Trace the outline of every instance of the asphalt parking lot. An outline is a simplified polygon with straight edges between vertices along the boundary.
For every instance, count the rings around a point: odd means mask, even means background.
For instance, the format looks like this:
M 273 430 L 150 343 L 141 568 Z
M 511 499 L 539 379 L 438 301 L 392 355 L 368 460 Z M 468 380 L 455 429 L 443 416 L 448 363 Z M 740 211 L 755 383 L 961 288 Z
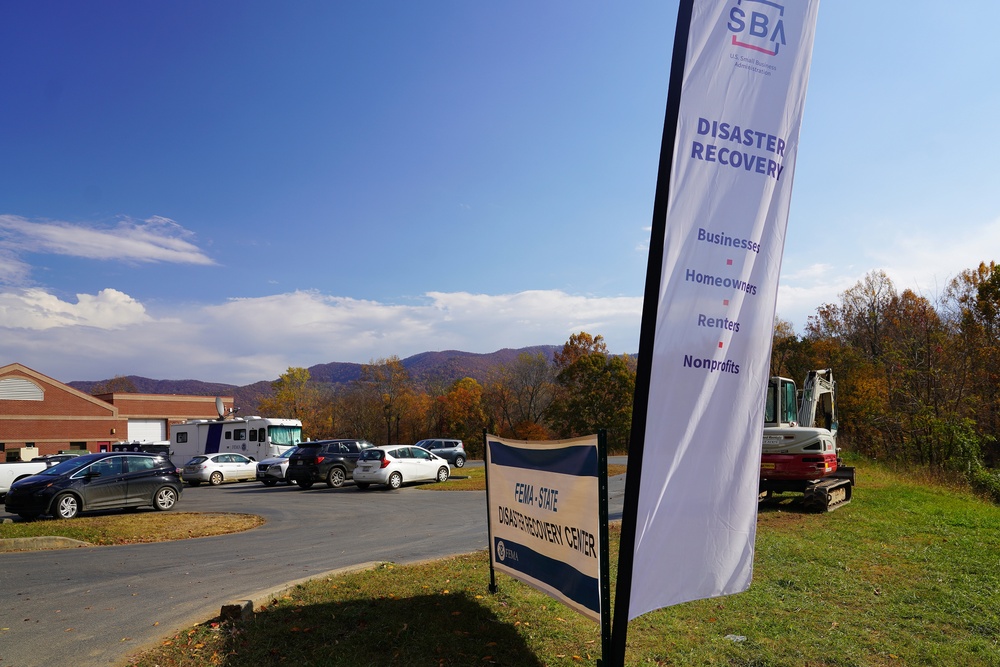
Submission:
M 163 543 L 0 554 L 0 664 L 4 667 L 66 664 L 70 655 L 75 666 L 119 664 L 130 654 L 178 630 L 216 615 L 223 604 L 294 580 L 369 561 L 410 562 L 481 549 L 487 544 L 485 494 L 481 492 L 433 492 L 408 486 L 396 492 L 359 491 L 350 484 L 340 489 L 318 487 L 305 491 L 284 485 L 268 488 L 255 481 L 185 489 L 175 511 L 225 511 L 258 513 L 268 521 L 264 526 L 244 533 Z
M 77 666 L 122 664 L 128 656 L 180 630 L 215 616 L 223 605 L 296 580 L 371 561 L 413 562 L 483 549 L 487 544 L 486 500 L 483 492 L 437 492 L 409 486 L 396 491 L 359 491 L 350 483 L 338 490 L 319 485 L 307 490 L 285 485 L 266 487 L 256 481 L 215 486 L 186 487 L 175 511 L 225 511 L 258 513 L 268 521 L 264 526 L 244 533 L 163 543 L 0 554 L 0 667 L 66 664 L 69 658 Z M 611 519 L 620 518 L 624 476 L 610 479 Z

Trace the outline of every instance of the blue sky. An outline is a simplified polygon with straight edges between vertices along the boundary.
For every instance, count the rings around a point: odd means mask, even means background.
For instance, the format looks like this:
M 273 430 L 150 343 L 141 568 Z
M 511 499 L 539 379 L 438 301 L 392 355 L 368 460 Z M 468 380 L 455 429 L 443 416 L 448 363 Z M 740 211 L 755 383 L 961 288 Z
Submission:
M 577 330 L 604 335 L 613 352 L 636 352 L 652 204 L 677 2 L 253 2 L 122 2 L 65 3 L 16 1 L 4 3 L 0 45 L 0 363 L 19 362 L 62 381 L 102 379 L 119 375 L 241 383 L 275 378 L 289 367 L 454 349 L 476 352 L 564 341 Z M 1000 90 L 992 2 L 878 4 L 829 0 L 821 4 L 778 298 L 778 315 L 801 329 L 810 314 L 876 268 L 933 301 L 957 272 L 997 258 L 1000 247 Z

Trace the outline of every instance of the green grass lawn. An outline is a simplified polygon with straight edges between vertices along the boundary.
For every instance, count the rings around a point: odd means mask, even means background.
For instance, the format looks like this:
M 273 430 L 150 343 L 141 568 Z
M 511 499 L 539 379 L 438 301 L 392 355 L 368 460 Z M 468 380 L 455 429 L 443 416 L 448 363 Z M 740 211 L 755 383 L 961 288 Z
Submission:
M 802 514 L 793 505 L 761 506 L 753 585 L 743 594 L 684 604 L 646 614 L 630 623 L 627 665 L 716 665 L 729 667 L 1000 666 L 1000 508 L 958 491 L 861 464 L 853 503 L 830 514 Z M 498 574 L 499 594 L 488 594 L 488 560 L 486 551 L 418 566 L 383 565 L 378 569 L 303 585 L 258 612 L 254 620 L 205 624 L 165 639 L 161 647 L 130 662 L 140 666 L 219 665 L 594 665 L 601 652 L 598 625 L 512 579 Z M 618 529 L 612 526 L 612 582 L 615 575 Z
M 257 515 L 233 513 L 211 513 L 137 511 L 99 516 L 85 516 L 67 520 L 44 519 L 33 521 L 19 521 L 0 524 L 0 539 L 55 536 L 75 539 L 94 545 L 115 545 L 156 542 L 233 533 L 251 529 L 263 524 L 264 520 Z

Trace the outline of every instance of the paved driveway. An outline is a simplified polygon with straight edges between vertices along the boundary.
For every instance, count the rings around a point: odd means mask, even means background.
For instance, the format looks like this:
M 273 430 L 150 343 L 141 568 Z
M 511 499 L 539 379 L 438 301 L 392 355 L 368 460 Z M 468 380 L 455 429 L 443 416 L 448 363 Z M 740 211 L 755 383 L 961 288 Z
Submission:
M 122 664 L 126 657 L 182 629 L 215 616 L 223 604 L 308 576 L 369 561 L 409 562 L 484 549 L 487 544 L 485 493 L 479 492 L 436 492 L 407 486 L 393 493 L 376 489 L 361 493 L 350 484 L 340 489 L 317 487 L 307 491 L 282 485 L 268 489 L 257 483 L 239 483 L 213 487 L 185 488 L 178 511 L 236 511 L 258 513 L 268 521 L 260 528 L 240 534 L 153 544 L 0 554 L 0 667 L 73 664 L 79 667 Z M 620 518 L 623 476 L 610 480 L 611 519 Z

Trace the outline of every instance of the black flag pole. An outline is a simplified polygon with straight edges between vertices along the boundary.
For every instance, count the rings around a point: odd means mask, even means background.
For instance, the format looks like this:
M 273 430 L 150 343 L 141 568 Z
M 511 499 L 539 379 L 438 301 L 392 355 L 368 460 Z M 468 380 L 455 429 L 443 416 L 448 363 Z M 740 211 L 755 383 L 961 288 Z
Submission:
M 611 653 L 608 667 L 624 667 L 636 531 L 636 525 L 654 343 L 664 250 L 667 206 L 687 47 L 694 0 L 680 0 L 675 31 L 659 165 L 654 201 L 640 335 L 636 384 L 634 398 L 622 523 L 611 642 Z

